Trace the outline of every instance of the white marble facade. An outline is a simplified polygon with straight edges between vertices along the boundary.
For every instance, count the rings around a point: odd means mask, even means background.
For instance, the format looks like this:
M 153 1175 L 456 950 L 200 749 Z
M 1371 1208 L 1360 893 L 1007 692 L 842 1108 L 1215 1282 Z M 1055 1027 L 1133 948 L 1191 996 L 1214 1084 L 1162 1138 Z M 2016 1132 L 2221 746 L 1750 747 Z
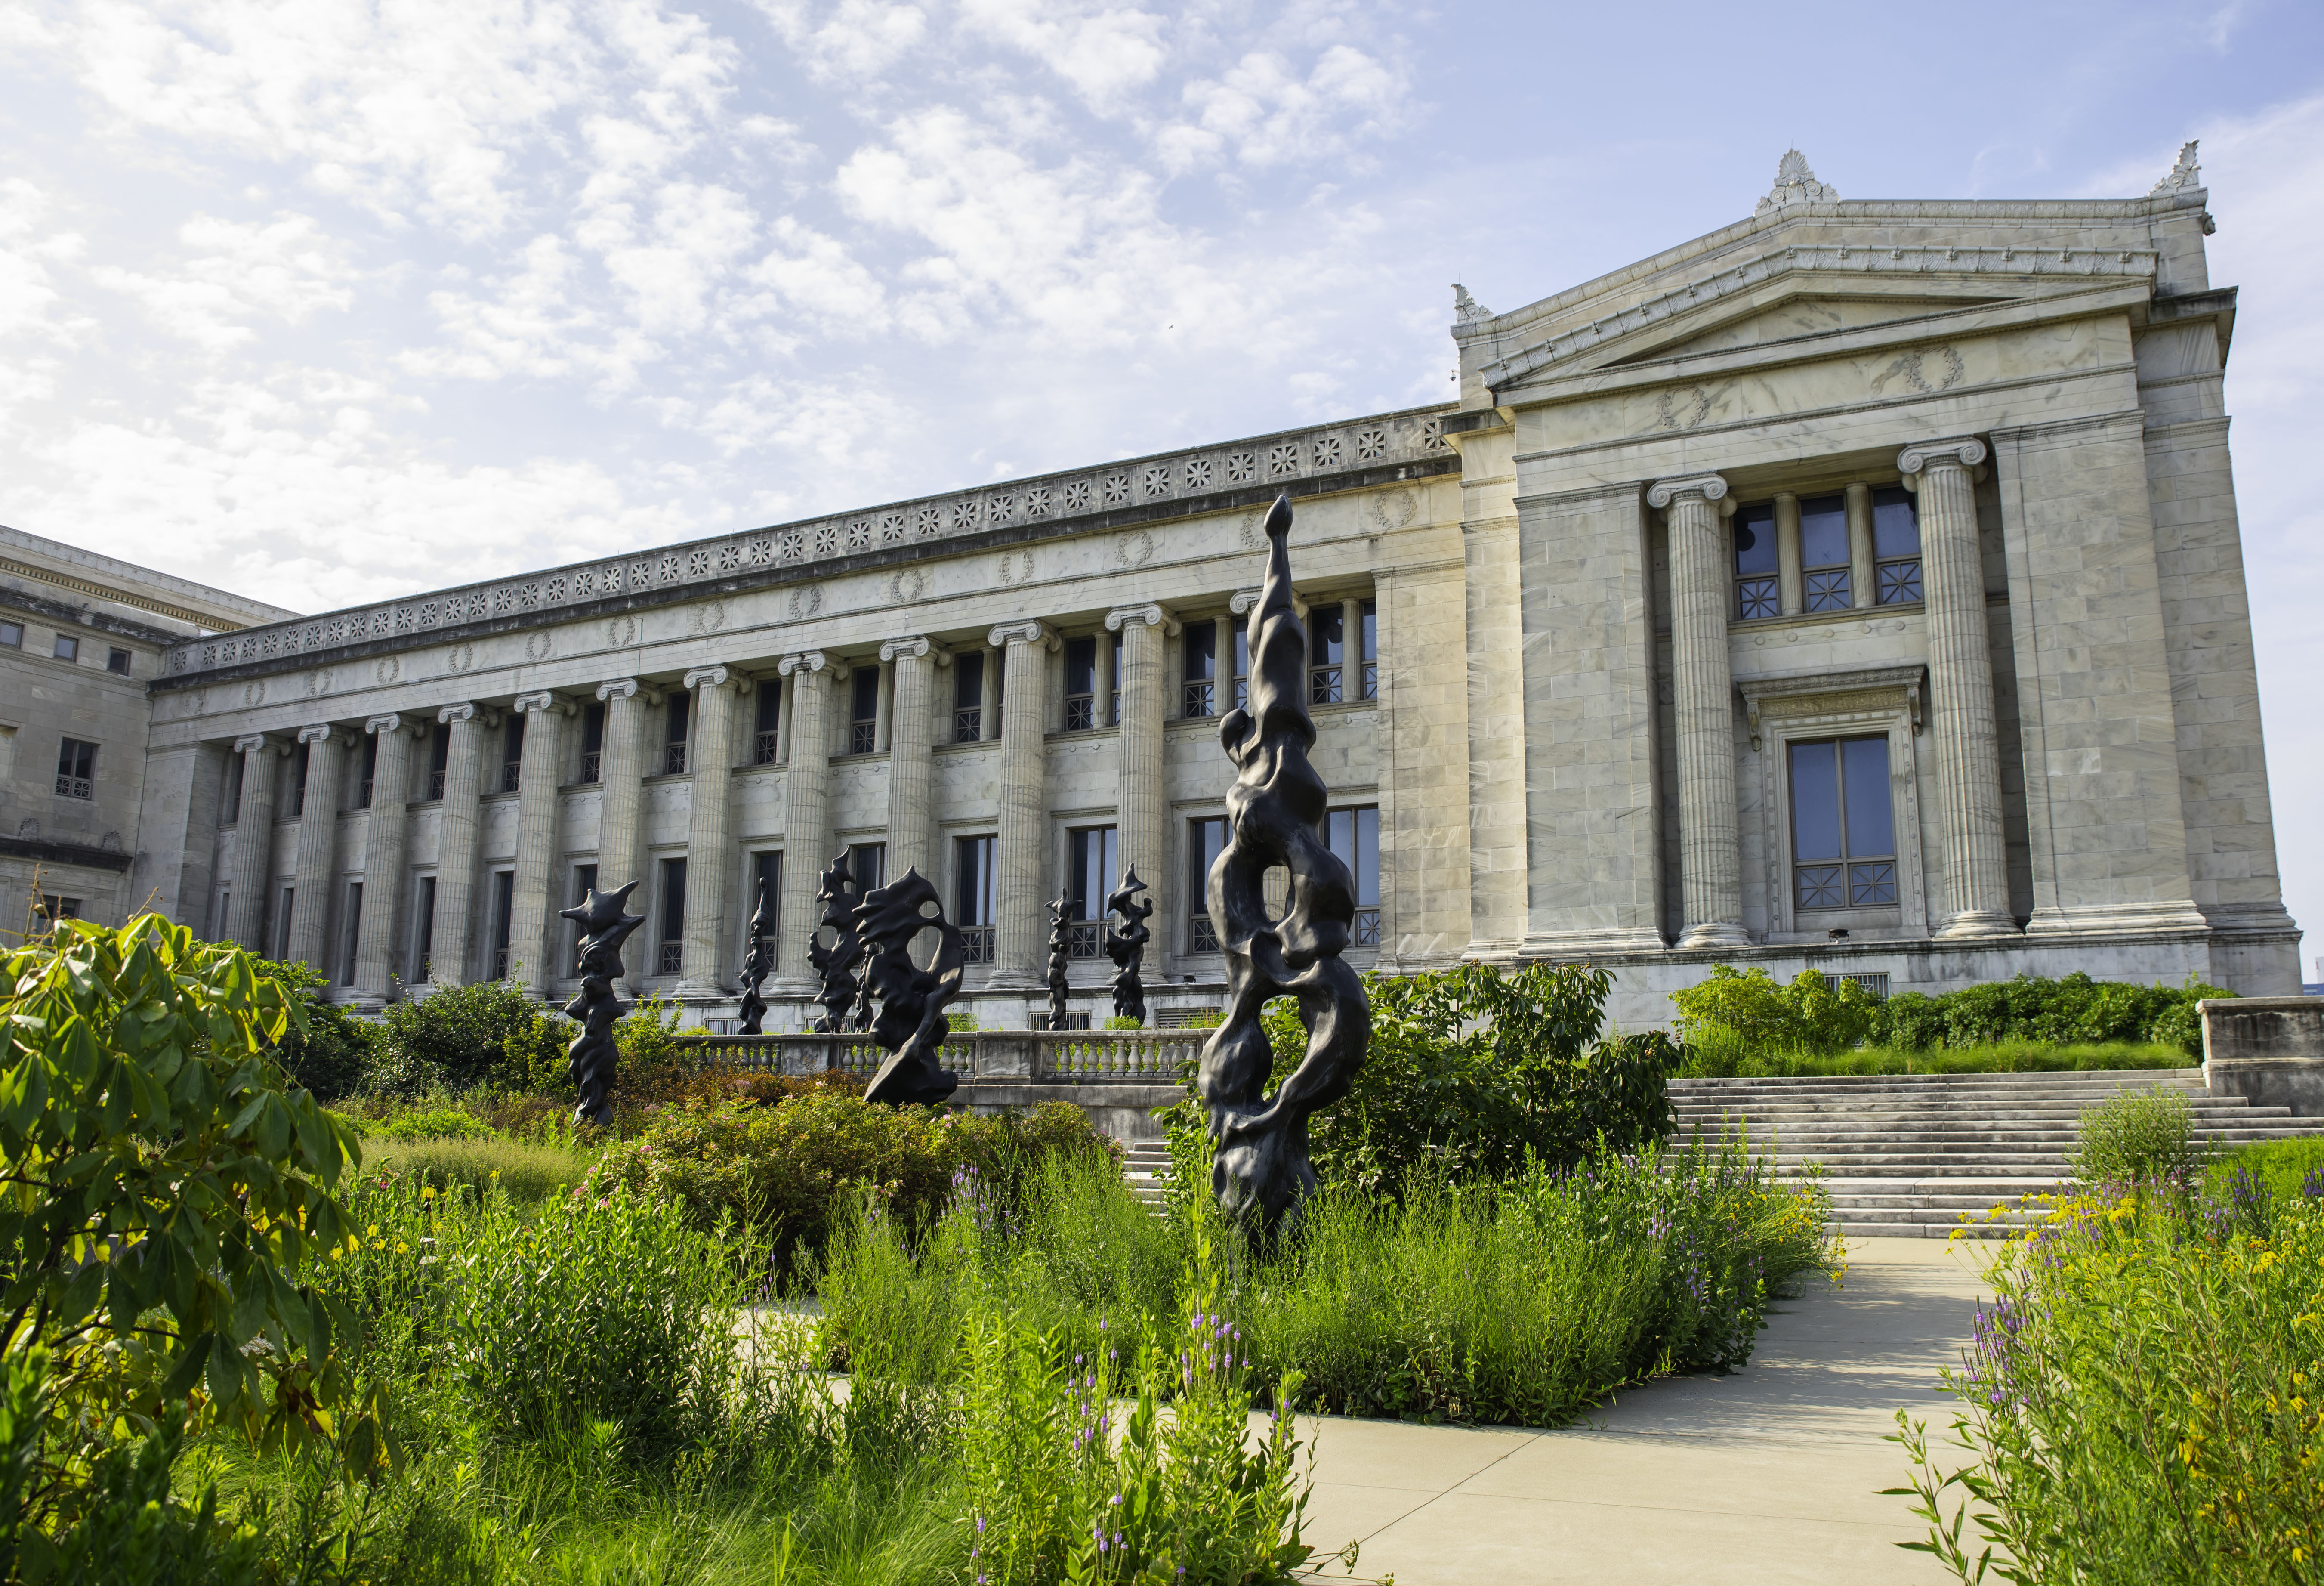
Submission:
M 667 991 L 710 1021 L 730 1017 L 758 855 L 782 853 L 774 1022 L 803 1017 L 816 871 L 857 844 L 926 871 L 957 908 L 968 864 L 990 865 L 991 953 L 969 983 L 984 1023 L 1019 1024 L 1038 1007 L 1048 899 L 1070 884 L 1077 833 L 1103 827 L 1157 894 L 1152 1000 L 1164 1010 L 1216 1005 L 1222 969 L 1193 920 L 1201 832 L 1231 780 L 1212 719 L 1186 714 L 1191 654 L 1214 632 L 1222 710 L 1240 614 L 1262 567 L 1259 518 L 1278 489 L 1295 498 L 1294 566 L 1310 610 L 1340 615 L 1347 640 L 1315 753 L 1338 809 L 1377 811 L 1377 945 L 1351 955 L 1380 969 L 1589 956 L 1618 969 L 1617 1016 L 1632 1027 L 1668 1019 L 1667 993 L 1722 962 L 1873 976 L 1925 991 L 2031 970 L 2296 992 L 2296 931 L 2280 899 L 2223 399 L 2236 293 L 2207 278 L 2205 196 L 2190 156 L 2151 197 L 2126 201 L 1842 202 L 1794 156 L 1753 217 L 1508 314 L 1458 293 L 1459 401 L 558 567 L 181 644 L 155 685 L 140 845 L 167 908 L 263 943 L 278 926 L 351 998 L 372 1002 L 431 984 L 505 972 L 547 995 L 567 983 L 568 936 L 554 917 L 584 866 L 640 884 L 632 989 Z M 1846 767 L 1851 858 L 1819 871 L 1816 758 Z M 308 817 L 288 822 L 280 779 L 304 742 Z M 1102 959 L 1076 964 L 1077 1005 L 1103 1019 Z M 292 899 L 290 921 L 231 904 L 254 892 Z M 244 759 L 239 807 L 221 807 L 232 756 Z M 1763 582 L 1737 559 L 1774 539 Z

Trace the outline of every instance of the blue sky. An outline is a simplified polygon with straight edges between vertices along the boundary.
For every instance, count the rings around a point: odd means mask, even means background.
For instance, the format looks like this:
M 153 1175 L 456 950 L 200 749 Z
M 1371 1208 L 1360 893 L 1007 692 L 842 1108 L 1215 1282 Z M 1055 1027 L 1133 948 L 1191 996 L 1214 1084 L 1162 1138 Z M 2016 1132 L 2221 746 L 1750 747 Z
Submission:
M 2324 516 L 2308 458 L 2324 414 L 2324 14 L 2311 5 L 1961 5 L 1949 8 L 1311 5 L 1154 6 L 1014 0 L 503 5 L 488 0 L 0 4 L 0 521 L 305 609 L 969 483 L 1449 396 L 1451 281 L 1507 309 L 1745 216 L 1792 144 L 1846 198 L 2045 198 L 2142 194 L 2197 136 L 2214 209 L 2213 281 L 2244 288 L 2228 390 L 2288 902 L 2324 928 L 2324 728 L 2317 724 Z

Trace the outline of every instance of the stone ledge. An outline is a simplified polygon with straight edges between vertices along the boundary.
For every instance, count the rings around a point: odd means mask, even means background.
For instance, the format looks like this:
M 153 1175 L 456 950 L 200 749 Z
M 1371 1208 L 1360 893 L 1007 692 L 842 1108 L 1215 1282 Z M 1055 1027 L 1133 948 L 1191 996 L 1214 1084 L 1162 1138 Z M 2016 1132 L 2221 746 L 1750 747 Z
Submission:
M 2211 1093 L 2243 1097 L 2255 1106 L 2284 1106 L 2298 1117 L 2324 1117 L 2324 997 L 2207 999 L 2197 1004 L 2203 1029 L 2205 1083 Z

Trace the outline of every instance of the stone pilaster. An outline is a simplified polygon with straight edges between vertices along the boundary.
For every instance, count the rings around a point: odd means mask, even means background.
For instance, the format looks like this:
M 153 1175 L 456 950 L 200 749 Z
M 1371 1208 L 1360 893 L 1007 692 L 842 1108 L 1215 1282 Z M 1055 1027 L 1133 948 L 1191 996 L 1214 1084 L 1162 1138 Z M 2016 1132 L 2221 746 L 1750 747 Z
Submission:
M 605 705 L 600 766 L 601 775 L 597 887 L 607 892 L 633 881 L 647 881 L 641 858 L 641 831 L 640 814 L 648 750 L 644 741 L 649 713 L 662 698 L 659 691 L 631 678 L 601 683 L 596 696 Z M 650 945 L 631 954 L 624 964 L 644 965 L 614 985 L 616 995 L 629 995 L 634 981 L 652 968 Z
M 1900 453 L 1896 466 L 1907 478 L 1917 476 L 1923 586 L 1930 650 L 1930 734 L 1936 761 L 1943 834 L 1944 915 L 1936 935 L 1941 939 L 2015 935 L 2009 909 L 1988 628 L 1971 470 L 1985 460 L 1987 449 L 1976 438 L 1921 443 Z
M 826 721 L 833 667 L 820 650 L 786 655 L 779 663 L 779 674 L 792 680 L 788 759 L 784 780 L 784 858 L 781 869 L 781 927 L 773 986 L 779 993 L 796 996 L 812 994 L 817 984 L 807 954 L 820 913 L 815 898 L 822 868 L 827 863 L 829 728 Z
M 1150 603 L 1111 611 L 1105 620 L 1107 629 L 1122 633 L 1118 812 L 1120 861 L 1125 872 L 1133 866 L 1148 887 L 1157 971 L 1183 941 L 1183 929 L 1174 929 L 1175 876 L 1170 864 L 1164 740 L 1169 705 L 1165 640 L 1178 633 L 1180 625 L 1161 605 Z
M 236 739 L 234 751 L 243 757 L 241 793 L 229 890 L 227 937 L 258 954 L 265 952 L 264 928 L 271 875 L 277 759 L 283 753 L 282 746 L 266 734 L 254 734 Z
M 1872 520 L 1871 486 L 1858 482 L 1846 486 L 1845 509 L 1850 559 L 1851 605 L 1859 608 L 1872 607 L 1877 602 L 1875 556 Z
M 408 844 L 408 803 L 412 744 L 426 729 L 423 723 L 408 723 L 396 714 L 368 718 L 364 731 L 377 737 L 371 803 L 366 819 L 364 891 L 357 929 L 355 993 L 360 1001 L 383 1004 L 392 995 L 395 936 Z
M 441 708 L 437 720 L 449 734 L 438 825 L 435 930 L 432 936 L 430 981 L 440 987 L 466 984 L 470 970 L 475 882 L 478 849 L 478 809 L 483 733 L 498 720 L 495 713 L 465 703 Z
M 348 738 L 328 724 L 302 727 L 296 736 L 309 750 L 297 843 L 294 891 L 287 956 L 327 976 L 331 973 L 324 938 L 337 871 L 337 812 Z
M 563 762 L 563 725 L 576 708 L 556 694 L 543 691 L 518 696 L 513 708 L 526 716 L 521 755 L 517 812 L 517 835 L 510 925 L 510 976 L 529 997 L 543 997 L 551 982 L 565 973 L 563 966 L 552 966 L 549 924 L 561 902 L 562 885 L 558 861 L 558 777 Z
M 1060 647 L 1056 634 L 1038 620 L 993 627 L 988 642 L 1003 649 L 1006 680 L 1001 730 L 1001 767 L 997 856 L 997 921 L 994 970 L 988 984 L 998 990 L 1028 990 L 1042 984 L 1047 920 L 1043 899 L 1047 823 L 1045 804 L 1047 723 L 1049 715 L 1047 655 Z
M 1683 950 L 1747 945 L 1742 922 L 1732 693 L 1728 643 L 1729 584 L 1719 504 L 1729 493 L 1722 475 L 1709 474 L 1657 482 L 1647 493 L 1650 506 L 1666 510 L 1673 614 L 1674 712 L 1678 759 Z
M 733 724 L 737 696 L 751 689 L 752 679 L 722 665 L 696 669 L 686 673 L 683 685 L 696 694 L 689 728 L 690 797 L 682 977 L 678 995 L 714 998 L 726 995 L 724 927 L 734 856 L 730 795 L 733 761 Z
M 888 874 L 894 880 L 914 868 L 941 889 L 942 881 L 934 851 L 932 748 L 936 669 L 950 665 L 950 652 L 923 637 L 892 639 L 881 646 L 880 660 L 890 668 L 890 705 L 889 725 L 890 758 L 887 818 Z
M 1799 497 L 1794 493 L 1778 493 L 1774 499 L 1774 519 L 1778 555 L 1779 609 L 1785 617 L 1804 612 L 1803 554 Z

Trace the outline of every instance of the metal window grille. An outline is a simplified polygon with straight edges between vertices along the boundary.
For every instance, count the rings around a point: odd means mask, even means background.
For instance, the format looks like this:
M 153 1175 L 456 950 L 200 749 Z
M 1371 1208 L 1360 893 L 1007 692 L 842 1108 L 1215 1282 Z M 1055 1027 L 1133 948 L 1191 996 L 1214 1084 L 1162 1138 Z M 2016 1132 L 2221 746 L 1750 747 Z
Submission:
M 1918 558 L 1879 563 L 1876 568 L 1876 592 L 1877 604 L 1918 603 L 1923 600 L 1921 561 Z
M 580 781 L 586 785 L 601 781 L 602 751 L 589 751 L 582 754 Z
M 1773 577 L 1755 577 L 1738 580 L 1738 613 L 1743 620 L 1774 617 L 1779 613 L 1778 579 Z
M 1851 605 L 1850 576 L 1848 569 L 1839 568 L 1805 573 L 1805 609 L 1811 613 L 1844 610 Z
M 372 806 L 374 792 L 374 779 L 367 777 L 360 779 L 357 789 L 357 800 L 355 807 L 367 808 Z
M 1874 1000 L 1886 1000 L 1889 995 L 1890 974 L 1886 972 L 1826 973 L 1821 975 L 1829 989 L 1836 991 L 1842 982 L 1853 982 L 1861 986 Z
M 1892 905 L 1897 901 L 1895 862 L 1888 860 L 1809 864 L 1797 866 L 1798 906 L 1803 908 L 1857 908 Z
M 56 796 L 81 799 L 89 799 L 93 798 L 92 781 L 88 779 L 60 774 L 56 779 Z
M 859 721 L 851 724 L 851 752 L 857 754 L 867 754 L 874 752 L 876 748 L 876 721 Z
M 1311 668 L 1311 705 L 1336 704 L 1342 702 L 1342 668 L 1335 665 Z
M 1066 1012 L 1061 1023 L 1053 1023 L 1049 1028 L 1054 1030 L 1067 1031 L 1088 1031 L 1092 1027 L 1091 1014 L 1085 1012 Z
M 1091 695 L 1069 696 L 1065 700 L 1065 731 L 1085 731 L 1093 729 L 1095 724 L 1094 696 Z
M 1098 921 L 1070 923 L 1068 929 L 1068 957 L 1075 959 L 1094 959 L 1100 955 L 1101 926 Z
M 1194 953 L 1216 953 L 1223 950 L 1208 914 L 1197 914 L 1192 917 L 1190 924 L 1189 952 Z
M 511 950 L 505 946 L 495 950 L 493 963 L 493 980 L 505 980 L 509 977 L 511 964 Z
M 1204 1028 L 1217 1025 L 1222 1014 L 1222 1009 L 1215 1006 L 1157 1010 L 1152 1022 L 1157 1028 Z
M 995 930 L 991 926 L 963 927 L 961 932 L 964 946 L 966 961 L 970 963 L 990 963 L 994 961 L 995 943 Z
M 982 707 L 967 707 L 955 710 L 954 742 L 964 743 L 979 742 L 982 737 Z
M 520 790 L 521 772 L 521 761 L 511 760 L 504 762 L 502 782 L 502 792 L 516 792 Z
M 1189 681 L 1184 685 L 1184 716 L 1190 718 L 1210 717 L 1215 715 L 1216 684 L 1213 680 Z
M 681 742 L 665 745 L 664 770 L 666 774 L 682 774 L 687 770 L 687 745 Z
M 430 771 L 429 798 L 432 800 L 439 800 L 444 797 L 446 778 L 446 771 L 439 770 Z
M 1365 661 L 1361 666 L 1360 696 L 1365 699 L 1376 699 L 1378 696 L 1379 673 L 1377 661 Z
M 659 973 L 665 976 L 682 973 L 683 957 L 683 941 L 662 941 L 659 952 Z
M 753 764 L 761 765 L 775 764 L 778 759 L 778 732 L 774 730 L 766 730 L 756 733 Z
M 1355 909 L 1353 923 L 1352 945 L 1360 947 L 1377 947 L 1379 944 L 1379 909 L 1376 907 Z
M 302 817 L 305 794 L 305 787 L 303 781 L 291 788 L 288 817 L 295 819 Z

